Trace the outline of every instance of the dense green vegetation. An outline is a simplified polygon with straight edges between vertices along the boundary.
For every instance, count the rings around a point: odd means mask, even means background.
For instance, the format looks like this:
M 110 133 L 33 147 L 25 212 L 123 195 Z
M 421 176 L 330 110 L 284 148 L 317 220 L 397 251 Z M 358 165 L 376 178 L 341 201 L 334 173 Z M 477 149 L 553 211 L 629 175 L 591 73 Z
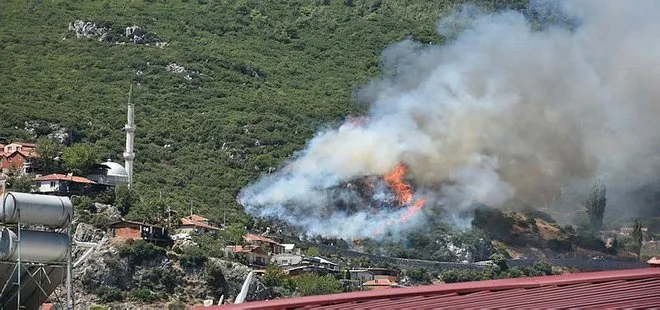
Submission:
M 294 0 L 290 1 L 232 0 L 163 1 L 151 0 L 91 1 L 27 1 L 9 0 L 0 2 L 0 106 L 4 112 L 0 126 L 0 137 L 7 141 L 37 139 L 23 129 L 26 121 L 40 122 L 35 134 L 45 136 L 52 131 L 48 123 L 62 125 L 70 135 L 66 142 L 94 146 L 94 153 L 79 152 L 75 159 L 83 164 L 91 153 L 98 160 L 109 158 L 120 161 L 124 143 L 123 127 L 129 83 L 134 82 L 133 96 L 137 116 L 135 195 L 139 198 L 131 205 L 134 218 L 156 213 L 158 206 L 169 205 L 180 211 L 187 211 L 191 202 L 198 212 L 220 221 L 224 215 L 229 223 L 251 224 L 234 200 L 239 189 L 271 167 L 276 167 L 302 147 L 317 130 L 365 109 L 351 101 L 352 90 L 379 74 L 379 53 L 390 44 L 410 36 L 423 42 L 441 43 L 445 39 L 435 34 L 435 19 L 462 1 L 364 0 Z M 97 38 L 77 39 L 67 26 L 75 20 L 91 21 L 112 28 L 104 43 Z M 140 25 L 153 37 L 168 43 L 166 47 L 129 43 L 122 35 L 126 26 Z M 473 1 L 489 7 L 520 7 L 528 1 Z M 165 70 L 170 62 L 185 66 L 190 77 Z M 81 167 L 73 165 L 71 169 L 81 173 Z

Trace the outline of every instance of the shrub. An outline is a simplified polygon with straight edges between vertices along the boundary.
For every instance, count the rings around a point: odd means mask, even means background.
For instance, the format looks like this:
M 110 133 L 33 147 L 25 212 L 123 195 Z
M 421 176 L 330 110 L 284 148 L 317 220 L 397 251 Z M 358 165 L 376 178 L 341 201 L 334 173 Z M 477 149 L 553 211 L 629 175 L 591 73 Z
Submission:
M 553 239 L 555 238 L 548 240 L 547 244 L 549 249 L 556 252 L 567 252 L 571 250 L 572 246 L 571 242 L 570 242 L 566 240 Z
M 184 302 L 180 301 L 176 301 L 169 304 L 168 305 L 168 310 L 184 310 L 186 309 L 186 305 Z
M 120 301 L 124 301 L 124 296 L 122 292 L 119 288 L 112 286 L 103 285 L 96 289 L 95 293 L 98 297 L 101 302 L 106 303 Z
M 163 297 L 161 294 L 155 293 L 148 289 L 144 288 L 140 288 L 140 289 L 133 290 L 131 293 L 131 297 L 136 300 L 140 302 L 147 303 L 152 303 L 159 300 Z
M 316 274 L 311 273 L 301 275 L 293 279 L 294 284 L 295 283 L 298 293 L 302 296 L 307 296 L 329 294 L 343 292 L 343 287 L 340 281 L 339 281 L 330 275 L 321 276 Z
M 430 284 L 431 282 L 431 277 L 428 272 L 424 269 L 420 268 L 415 268 L 417 269 L 411 269 L 406 272 L 406 274 L 412 282 L 420 284 Z
M 128 258 L 131 263 L 135 265 L 139 265 L 143 263 L 142 262 L 151 260 L 160 256 L 164 256 L 166 252 L 163 248 L 157 246 L 147 242 L 143 240 L 135 240 L 137 241 L 124 243 L 119 248 L 119 253 L 120 257 L 124 257 Z
M 181 256 L 180 261 L 182 267 L 195 268 L 203 266 L 208 259 L 203 250 L 197 247 L 190 247 L 183 250 L 184 254 Z

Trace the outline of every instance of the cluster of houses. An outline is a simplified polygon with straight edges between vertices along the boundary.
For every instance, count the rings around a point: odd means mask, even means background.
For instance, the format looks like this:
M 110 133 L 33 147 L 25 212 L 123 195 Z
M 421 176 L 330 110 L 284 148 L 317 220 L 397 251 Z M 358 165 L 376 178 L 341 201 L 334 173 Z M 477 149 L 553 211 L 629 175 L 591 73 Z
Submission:
M 282 243 L 264 235 L 250 233 L 243 236 L 243 244 L 226 246 L 224 250 L 227 255 L 241 255 L 250 267 L 258 273 L 263 273 L 270 262 L 282 267 L 287 275 L 296 276 L 305 273 L 314 273 L 322 275 L 332 274 L 349 273 L 348 279 L 364 289 L 378 289 L 398 287 L 397 280 L 398 276 L 397 272 L 384 268 L 370 268 L 342 271 L 338 264 L 320 256 L 305 256 L 302 249 L 291 243 Z M 169 244 L 173 241 L 189 239 L 191 233 L 212 233 L 222 230 L 207 219 L 194 214 L 180 219 L 179 225 L 174 234 L 170 235 L 166 227 L 144 223 L 124 220 L 110 225 L 109 232 L 113 242 L 124 242 L 129 239 L 140 239 L 159 244 Z
M 243 256 L 248 265 L 257 272 L 263 272 L 266 266 L 271 262 L 282 267 L 288 275 L 295 276 L 305 273 L 330 274 L 337 274 L 348 271 L 350 280 L 358 283 L 360 287 L 376 289 L 397 287 L 397 273 L 386 269 L 375 268 L 341 271 L 338 265 L 325 258 L 316 256 L 305 256 L 302 250 L 294 244 L 283 243 L 261 234 L 246 234 L 241 244 L 227 246 L 224 250 L 227 254 Z M 94 165 L 86 176 L 75 176 L 71 174 L 40 174 L 39 167 L 33 164 L 35 158 L 39 156 L 36 150 L 36 144 L 19 142 L 0 144 L 0 192 L 4 191 L 4 178 L 11 172 L 31 176 L 33 181 L 33 191 L 37 193 L 66 196 L 94 194 L 120 184 L 128 184 L 130 181 L 128 172 L 121 164 L 109 161 Z M 156 244 L 169 245 L 178 240 L 189 240 L 192 233 L 217 233 L 223 229 L 202 216 L 191 214 L 181 219 L 172 235 L 167 227 L 123 219 L 110 225 L 108 231 L 113 242 L 120 243 L 130 239 L 137 240 L 142 239 Z
M 112 186 L 129 183 L 129 175 L 127 171 L 121 164 L 110 161 L 99 163 L 91 167 L 90 172 L 85 176 L 75 176 L 72 174 L 43 174 L 37 165 L 33 164 L 38 156 L 36 143 L 15 142 L 7 144 L 0 144 L 0 192 L 4 191 L 4 181 L 7 175 L 11 173 L 16 173 L 22 175 L 28 175 L 32 177 L 34 187 L 33 192 L 42 194 L 63 195 L 67 196 L 74 195 L 83 195 L 97 192 L 101 192 Z

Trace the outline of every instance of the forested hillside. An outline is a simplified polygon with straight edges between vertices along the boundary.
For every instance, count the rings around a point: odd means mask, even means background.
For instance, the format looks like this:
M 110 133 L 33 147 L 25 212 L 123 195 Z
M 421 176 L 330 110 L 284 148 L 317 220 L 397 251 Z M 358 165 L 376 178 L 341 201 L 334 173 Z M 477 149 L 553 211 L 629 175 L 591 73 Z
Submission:
M 244 223 L 248 220 L 235 201 L 238 190 L 271 167 L 277 167 L 298 150 L 319 129 L 361 112 L 363 108 L 351 100 L 352 91 L 379 73 L 379 53 L 388 45 L 408 37 L 425 42 L 443 42 L 435 33 L 435 22 L 438 16 L 463 1 L 361 0 L 299 0 L 283 1 L 237 0 L 158 1 L 152 0 L 92 1 L 25 1 L 9 0 L 0 2 L 0 104 L 3 112 L 0 124 L 0 136 L 5 141 L 38 139 L 23 129 L 26 121 L 39 121 L 42 130 L 36 130 L 38 135 L 48 135 L 50 123 L 63 126 L 70 135 L 69 143 L 86 143 L 97 149 L 100 161 L 109 158 L 122 162 L 126 103 L 130 83 L 135 83 L 133 94 L 137 122 L 135 189 L 141 199 L 131 209 L 133 217 L 150 217 L 157 205 L 169 205 L 181 211 L 188 209 L 191 202 L 198 212 L 220 221 L 226 209 L 228 221 Z M 77 19 L 107 29 L 106 35 L 78 38 L 69 28 Z M 136 43 L 126 38 L 126 27 L 137 26 L 146 31 L 145 41 Z M 515 7 L 527 1 L 485 1 L 488 7 Z

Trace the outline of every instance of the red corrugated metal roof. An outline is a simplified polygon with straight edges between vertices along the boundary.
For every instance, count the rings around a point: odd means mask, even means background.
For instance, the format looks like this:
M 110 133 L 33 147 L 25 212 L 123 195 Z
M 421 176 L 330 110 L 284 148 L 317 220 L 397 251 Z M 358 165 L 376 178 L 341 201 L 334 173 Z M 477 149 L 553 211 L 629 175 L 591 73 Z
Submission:
M 447 284 L 336 294 L 253 302 L 212 307 L 198 308 L 207 310 L 216 309 L 471 309 L 514 308 L 556 309 L 561 308 L 601 309 L 606 308 L 639 308 L 660 307 L 660 268 L 634 269 L 570 274 L 564 275 L 496 280 Z

